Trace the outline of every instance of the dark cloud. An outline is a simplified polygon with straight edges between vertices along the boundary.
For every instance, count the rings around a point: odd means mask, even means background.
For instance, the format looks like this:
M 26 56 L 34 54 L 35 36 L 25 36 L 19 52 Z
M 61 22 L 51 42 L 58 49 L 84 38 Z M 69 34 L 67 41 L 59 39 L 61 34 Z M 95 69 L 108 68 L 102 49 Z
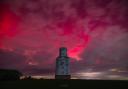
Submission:
M 52 68 L 42 68 L 34 67 L 30 66 L 32 67 L 28 67 L 22 71 L 24 71 L 24 74 L 29 75 L 53 75 L 55 70 Z
M 0 61 L 1 59 L 0 64 L 0 68 L 6 68 L 4 69 L 9 68 L 16 69 L 20 69 L 24 68 L 26 64 L 26 60 L 24 59 L 26 59 L 24 55 L 23 57 L 23 55 L 12 52 L 1 50 L 0 51 Z
M 128 39 L 127 41 L 128 35 L 123 29 L 118 29 L 118 27 L 113 27 L 111 26 L 110 28 L 103 33 L 102 32 L 102 36 L 99 32 L 99 31 L 94 32 L 95 36 L 91 39 L 93 39 L 85 50 L 81 55 L 81 58 L 84 59 L 86 59 L 82 61 L 86 64 L 85 65 L 98 67 L 104 66 L 105 68 L 102 69 L 108 68 L 117 67 L 115 68 L 121 67 L 126 69 L 127 68 L 128 60 L 127 61 L 128 57 L 127 55 L 128 49 L 127 44 L 128 46 Z M 96 33 L 98 34 L 95 34 Z

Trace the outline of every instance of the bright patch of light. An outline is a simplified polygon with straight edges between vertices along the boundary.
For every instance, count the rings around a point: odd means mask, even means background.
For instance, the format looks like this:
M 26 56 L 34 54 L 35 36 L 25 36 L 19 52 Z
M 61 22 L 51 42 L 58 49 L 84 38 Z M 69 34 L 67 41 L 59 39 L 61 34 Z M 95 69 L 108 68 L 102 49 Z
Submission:
M 78 46 L 74 48 L 69 50 L 68 53 L 71 58 L 74 58 L 78 61 L 82 59 L 78 56 L 82 53 L 83 49 L 83 46 L 79 46 L 78 44 Z
M 32 61 L 28 62 L 28 65 L 33 65 L 34 66 L 39 65 L 35 62 L 30 62 Z
M 80 73 L 76 73 L 82 77 L 80 78 L 87 79 L 94 79 L 101 78 L 99 77 L 105 74 L 104 72 L 84 72 Z
M 34 76 L 30 76 L 32 79 L 54 79 L 54 76 L 52 75 L 41 75 L 43 76 L 39 75 L 32 75 Z M 20 77 L 21 81 L 23 79 L 29 78 L 30 77 L 28 76 L 22 76 Z
M 110 69 L 109 71 L 110 71 L 114 72 L 115 70 L 115 72 L 119 70 L 117 69 Z

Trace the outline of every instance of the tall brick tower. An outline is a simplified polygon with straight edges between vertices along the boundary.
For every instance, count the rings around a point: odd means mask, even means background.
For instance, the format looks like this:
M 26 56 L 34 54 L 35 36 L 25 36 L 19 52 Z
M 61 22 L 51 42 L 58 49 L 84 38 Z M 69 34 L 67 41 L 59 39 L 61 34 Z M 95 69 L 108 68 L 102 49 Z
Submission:
M 67 55 L 67 48 L 63 47 L 61 47 L 59 51 L 59 55 L 56 60 L 56 66 L 55 79 L 70 79 L 71 76 L 70 73 L 69 63 L 70 59 Z

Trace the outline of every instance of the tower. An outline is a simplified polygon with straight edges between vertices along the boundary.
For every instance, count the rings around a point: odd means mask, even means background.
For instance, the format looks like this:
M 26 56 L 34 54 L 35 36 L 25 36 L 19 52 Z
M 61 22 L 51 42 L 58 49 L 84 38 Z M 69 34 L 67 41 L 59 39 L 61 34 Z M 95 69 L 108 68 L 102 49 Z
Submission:
M 59 50 L 59 55 L 56 60 L 56 69 L 55 73 L 56 71 L 55 75 L 55 79 L 70 79 L 71 75 L 70 77 L 69 68 L 69 60 L 70 60 L 68 56 L 67 55 L 67 48 L 63 47 L 62 46 Z

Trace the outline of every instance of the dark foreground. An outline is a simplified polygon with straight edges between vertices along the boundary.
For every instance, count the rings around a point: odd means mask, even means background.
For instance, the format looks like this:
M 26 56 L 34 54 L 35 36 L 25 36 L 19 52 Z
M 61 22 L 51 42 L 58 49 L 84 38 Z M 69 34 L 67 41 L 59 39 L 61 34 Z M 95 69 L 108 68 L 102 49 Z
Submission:
M 73 88 L 82 89 L 128 89 L 128 81 L 124 80 L 18 80 L 16 81 L 0 81 L 0 89 L 54 89 L 58 88 L 63 89 L 69 88 L 71 89 L 71 88 L 75 89 Z

